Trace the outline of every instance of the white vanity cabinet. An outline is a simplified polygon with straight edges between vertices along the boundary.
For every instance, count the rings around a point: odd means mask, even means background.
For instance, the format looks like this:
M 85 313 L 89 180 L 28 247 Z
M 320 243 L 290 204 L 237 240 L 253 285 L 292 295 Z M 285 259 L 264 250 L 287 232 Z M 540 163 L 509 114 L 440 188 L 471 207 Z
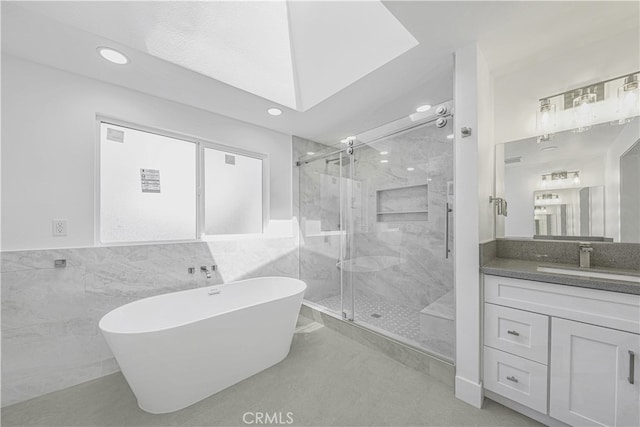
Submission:
M 571 425 L 590 426 L 640 426 L 640 396 L 638 358 L 640 351 L 640 336 L 635 334 L 563 319 L 554 318 L 552 324 L 551 346 L 550 397 L 550 416 Z
M 507 399 L 543 415 L 573 426 L 640 426 L 640 296 L 489 275 L 484 276 L 484 388 L 489 392 Z

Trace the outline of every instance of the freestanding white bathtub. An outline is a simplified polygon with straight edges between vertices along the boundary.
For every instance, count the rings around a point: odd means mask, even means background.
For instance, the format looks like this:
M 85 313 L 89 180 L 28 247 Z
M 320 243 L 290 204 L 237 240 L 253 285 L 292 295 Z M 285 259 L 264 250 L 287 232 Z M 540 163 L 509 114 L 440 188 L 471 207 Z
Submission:
M 289 352 L 306 284 L 300 280 L 282 277 L 264 277 L 150 297 L 117 308 L 105 315 L 99 322 L 99 326 L 137 400 L 140 408 L 154 414 L 172 412 L 184 408 L 247 378 L 283 360 Z

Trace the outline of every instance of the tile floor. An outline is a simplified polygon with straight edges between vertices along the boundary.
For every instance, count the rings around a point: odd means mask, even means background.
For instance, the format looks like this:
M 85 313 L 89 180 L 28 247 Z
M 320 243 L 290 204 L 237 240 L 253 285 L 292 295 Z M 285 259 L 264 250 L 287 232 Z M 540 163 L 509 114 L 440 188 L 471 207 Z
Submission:
M 356 293 L 354 305 L 356 309 L 355 314 L 355 321 L 367 326 L 371 326 L 391 335 L 393 338 L 440 356 L 446 360 L 452 361 L 454 356 L 453 345 L 453 339 L 449 341 L 424 336 L 420 328 L 420 315 L 419 311 L 397 304 L 391 303 L 381 297 L 360 293 Z M 341 313 L 341 296 L 337 295 L 313 302 L 336 313 Z
M 405 426 L 532 426 L 540 424 L 488 399 L 483 410 L 476 409 L 454 398 L 451 387 L 304 317 L 300 318 L 290 354 L 283 362 L 221 392 L 178 412 L 161 415 L 147 414 L 137 407 L 135 398 L 122 376 L 118 373 L 17 404 L 2 409 L 2 426 L 246 426 L 243 417 L 246 412 L 282 413 L 284 424 L 288 421 L 286 414 L 291 413 L 292 425 L 325 426 L 373 426 L 382 425 Z M 252 414 L 245 421 L 253 421 Z

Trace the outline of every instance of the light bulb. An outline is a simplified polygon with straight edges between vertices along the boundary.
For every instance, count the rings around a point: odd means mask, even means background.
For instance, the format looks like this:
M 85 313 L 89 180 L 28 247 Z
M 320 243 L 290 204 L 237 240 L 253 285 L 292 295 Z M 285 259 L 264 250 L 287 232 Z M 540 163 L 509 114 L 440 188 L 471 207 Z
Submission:
M 555 122 L 556 108 L 555 104 L 551 104 L 551 99 L 543 99 L 538 109 L 536 114 L 537 128 L 540 133 L 547 134 L 551 132 L 555 126 Z
M 579 185 L 580 183 L 580 179 L 579 174 L 580 173 L 576 172 L 573 177 L 573 182 L 575 185 Z
M 597 100 L 597 96 L 595 93 L 591 93 L 590 89 L 586 89 L 586 94 L 581 88 L 577 93 L 577 97 L 573 100 L 574 116 L 574 121 L 576 128 L 572 130 L 575 132 L 583 132 L 589 130 L 595 118 L 592 106 Z
M 640 112 L 640 86 L 636 75 L 630 75 L 625 78 L 624 83 L 618 90 L 618 109 L 619 117 L 618 124 L 624 124 L 631 120 L 630 118 L 639 114 Z

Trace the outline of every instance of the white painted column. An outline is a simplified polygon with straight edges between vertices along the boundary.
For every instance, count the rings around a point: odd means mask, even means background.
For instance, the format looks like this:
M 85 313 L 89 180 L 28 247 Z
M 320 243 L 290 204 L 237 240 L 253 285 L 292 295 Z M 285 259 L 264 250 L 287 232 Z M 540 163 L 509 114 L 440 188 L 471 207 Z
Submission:
M 481 240 L 488 240 L 494 236 L 494 225 L 487 197 L 493 190 L 493 176 L 492 105 L 490 73 L 482 55 L 475 43 L 458 50 L 455 54 L 455 81 L 454 85 L 455 123 L 454 171 L 455 177 L 454 236 L 454 268 L 456 303 L 456 366 L 455 393 L 456 397 L 478 408 L 482 406 L 483 398 L 481 360 L 481 311 L 482 297 L 479 267 L 479 244 Z M 462 127 L 471 128 L 471 136 L 461 138 Z

